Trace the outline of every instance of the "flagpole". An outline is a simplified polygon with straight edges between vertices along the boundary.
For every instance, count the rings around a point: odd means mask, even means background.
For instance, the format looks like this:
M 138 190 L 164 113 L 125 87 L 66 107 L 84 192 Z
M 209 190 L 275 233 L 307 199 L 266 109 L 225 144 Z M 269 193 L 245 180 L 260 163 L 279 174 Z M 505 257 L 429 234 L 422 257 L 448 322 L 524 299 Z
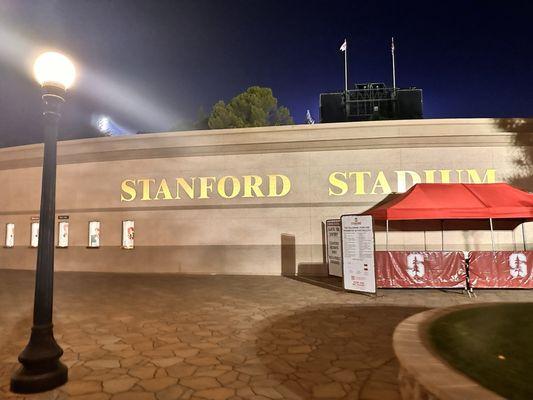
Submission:
M 347 67 L 347 42 L 345 38 L 346 47 L 344 52 L 345 62 L 345 92 L 349 91 L 348 90 L 348 84 Z
M 395 63 L 395 52 L 394 43 L 394 39 L 392 36 L 391 45 L 392 63 L 392 68 L 393 88 L 395 91 L 396 87 L 396 82 Z

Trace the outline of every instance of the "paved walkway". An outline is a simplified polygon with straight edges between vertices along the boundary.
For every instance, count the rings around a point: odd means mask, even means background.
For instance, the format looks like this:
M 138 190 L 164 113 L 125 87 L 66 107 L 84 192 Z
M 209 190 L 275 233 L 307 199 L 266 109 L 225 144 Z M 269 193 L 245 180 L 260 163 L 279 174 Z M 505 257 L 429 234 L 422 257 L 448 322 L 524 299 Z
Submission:
M 475 301 L 533 301 L 533 291 L 485 291 L 474 301 L 456 293 L 431 290 L 382 290 L 377 298 L 335 291 L 283 277 L 146 275 L 126 275 L 83 273 L 57 273 L 56 278 L 55 310 L 56 338 L 65 351 L 63 360 L 70 368 L 70 381 L 64 386 L 51 392 L 25 397 L 29 399 L 119 400 L 216 399 L 359 399 L 376 400 L 399 399 L 396 377 L 397 367 L 391 345 L 391 337 L 394 327 L 405 318 L 428 307 L 437 307 Z M 0 270 L 0 399 L 22 399 L 9 392 L 9 376 L 17 367 L 16 358 L 26 343 L 30 329 L 33 294 L 33 274 L 29 272 Z

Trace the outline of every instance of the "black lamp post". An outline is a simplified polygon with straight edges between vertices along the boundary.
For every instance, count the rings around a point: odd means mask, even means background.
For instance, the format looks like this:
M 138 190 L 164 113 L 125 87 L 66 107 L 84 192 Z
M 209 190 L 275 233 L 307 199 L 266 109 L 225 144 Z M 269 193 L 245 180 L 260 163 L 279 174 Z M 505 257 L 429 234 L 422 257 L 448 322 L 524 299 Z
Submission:
M 55 209 L 56 165 L 56 146 L 61 107 L 65 100 L 66 91 L 74 82 L 75 72 L 73 64 L 64 56 L 58 53 L 48 52 L 38 57 L 34 66 L 35 77 L 43 88 L 44 150 L 40 213 L 40 218 L 33 319 L 33 325 L 29 342 L 18 358 L 22 366 L 11 378 L 11 391 L 18 393 L 34 393 L 50 390 L 63 384 L 68 380 L 68 368 L 59 361 L 63 351 L 54 339 L 52 319 L 53 301 Z

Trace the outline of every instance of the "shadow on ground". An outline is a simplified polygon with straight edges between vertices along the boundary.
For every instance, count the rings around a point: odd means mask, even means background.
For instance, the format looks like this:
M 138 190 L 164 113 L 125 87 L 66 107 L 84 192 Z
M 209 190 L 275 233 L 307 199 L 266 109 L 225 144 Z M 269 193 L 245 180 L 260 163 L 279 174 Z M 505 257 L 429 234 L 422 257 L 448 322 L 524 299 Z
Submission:
M 387 290 L 374 297 L 325 289 L 316 285 L 281 277 L 257 276 L 194 276 L 151 274 L 57 273 L 55 284 L 55 337 L 65 352 L 61 360 L 69 367 L 69 383 L 41 396 L 15 396 L 9 392 L 9 377 L 18 366 L 17 357 L 26 344 L 30 330 L 33 299 L 34 273 L 29 271 L 9 271 L 0 269 L 0 399 L 57 400 L 185 400 L 346 399 L 398 399 L 396 365 L 391 344 L 393 330 L 402 319 L 426 308 L 484 301 L 531 301 L 531 291 L 485 291 L 476 299 L 434 290 Z
M 321 398 L 368 399 L 399 399 L 397 380 L 398 369 L 392 347 L 391 339 L 394 328 L 399 322 L 411 315 L 426 309 L 417 307 L 372 306 L 329 305 L 321 307 L 299 310 L 272 323 L 264 326 L 258 334 L 257 347 L 259 358 L 268 369 L 270 378 L 282 383 L 274 388 L 286 398 L 310 399 Z M 265 392 L 263 396 L 268 397 L 271 393 Z M 269 382 L 265 382 L 263 386 L 268 386 Z

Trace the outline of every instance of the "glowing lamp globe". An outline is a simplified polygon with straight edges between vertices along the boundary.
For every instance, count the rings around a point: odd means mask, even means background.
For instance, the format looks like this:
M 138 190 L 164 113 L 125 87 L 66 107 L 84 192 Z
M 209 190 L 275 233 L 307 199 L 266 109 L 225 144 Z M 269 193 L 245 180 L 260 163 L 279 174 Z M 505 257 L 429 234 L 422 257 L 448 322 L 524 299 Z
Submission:
M 75 78 L 75 68 L 72 62 L 65 56 L 56 52 L 45 52 L 37 58 L 34 64 L 34 75 L 37 82 L 42 86 L 51 85 L 60 87 L 65 90 L 69 88 L 73 85 Z

